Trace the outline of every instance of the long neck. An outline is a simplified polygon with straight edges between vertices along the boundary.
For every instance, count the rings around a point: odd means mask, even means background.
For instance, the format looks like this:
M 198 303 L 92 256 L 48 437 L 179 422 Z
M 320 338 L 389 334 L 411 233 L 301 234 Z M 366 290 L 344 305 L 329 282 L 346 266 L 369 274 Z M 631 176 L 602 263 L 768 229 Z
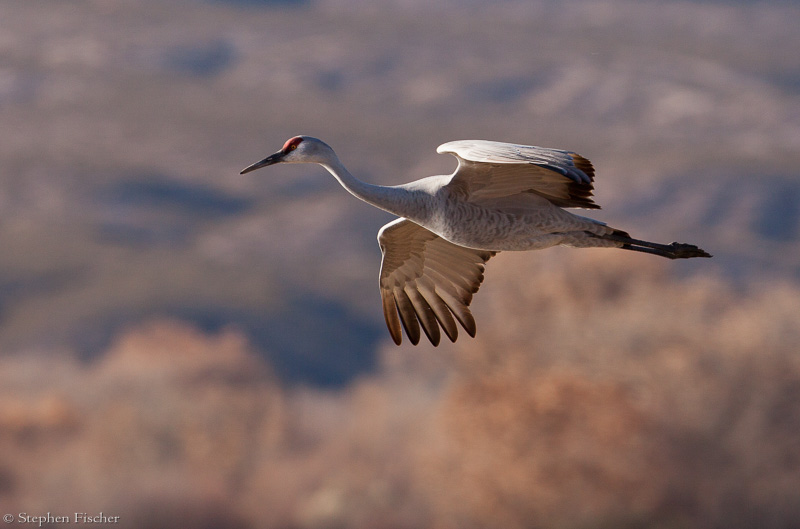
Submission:
M 418 196 L 420 192 L 410 190 L 400 186 L 394 187 L 376 185 L 363 182 L 352 175 L 336 157 L 336 159 L 320 164 L 331 173 L 347 191 L 361 200 L 381 209 L 399 216 L 417 220 L 427 216 L 427 205 L 424 197 Z

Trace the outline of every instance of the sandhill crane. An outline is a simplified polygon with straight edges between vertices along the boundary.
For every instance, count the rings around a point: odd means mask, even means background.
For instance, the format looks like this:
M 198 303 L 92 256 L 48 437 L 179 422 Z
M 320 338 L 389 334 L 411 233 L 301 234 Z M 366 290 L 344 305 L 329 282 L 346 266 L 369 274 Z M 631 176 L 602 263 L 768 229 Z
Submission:
M 361 200 L 400 217 L 380 228 L 378 235 L 382 258 L 379 282 L 384 315 L 391 336 L 398 346 L 402 341 L 401 325 L 413 344 L 419 344 L 421 328 L 434 346 L 440 343 L 440 327 L 451 341 L 455 343 L 458 333 L 456 319 L 471 337 L 475 337 L 476 325 L 469 306 L 482 281 L 485 262 L 500 251 L 536 250 L 556 245 L 576 247 L 612 247 L 653 254 L 673 259 L 712 256 L 696 246 L 674 242 L 668 245 L 633 239 L 626 232 L 589 218 L 576 215 L 561 208 L 600 208 L 592 199 L 594 170 L 588 159 L 570 151 L 481 140 L 452 141 L 439 146 L 436 152 L 454 154 L 459 165 L 452 175 L 432 176 L 398 186 L 380 186 L 359 181 L 345 168 L 331 147 L 320 140 L 309 136 L 297 136 L 288 140 L 279 151 L 243 169 L 241 174 L 278 163 L 316 163 L 328 170 L 346 190 Z

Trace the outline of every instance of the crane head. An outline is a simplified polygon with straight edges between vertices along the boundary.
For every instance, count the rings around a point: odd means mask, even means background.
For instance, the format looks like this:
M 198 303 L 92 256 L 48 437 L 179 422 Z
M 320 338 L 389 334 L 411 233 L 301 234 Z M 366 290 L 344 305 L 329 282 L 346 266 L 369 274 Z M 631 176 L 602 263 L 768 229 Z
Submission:
M 306 136 L 295 136 L 286 141 L 280 150 L 264 159 L 249 166 L 242 170 L 239 174 L 244 174 L 260 168 L 279 163 L 323 163 L 335 156 L 331 148 L 322 141 L 312 137 Z

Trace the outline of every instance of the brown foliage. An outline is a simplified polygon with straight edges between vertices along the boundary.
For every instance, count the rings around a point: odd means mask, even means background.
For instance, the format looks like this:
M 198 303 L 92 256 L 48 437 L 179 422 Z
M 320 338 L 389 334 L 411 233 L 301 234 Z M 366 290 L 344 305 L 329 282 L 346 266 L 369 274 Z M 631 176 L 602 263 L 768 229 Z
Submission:
M 509 528 L 578 526 L 590 520 L 619 516 L 626 519 L 651 510 L 657 493 L 650 473 L 662 471 L 663 464 L 652 444 L 652 426 L 628 393 L 613 383 L 598 383 L 573 373 L 552 373 L 533 377 L 512 373 L 499 373 L 459 384 L 448 395 L 442 411 L 442 428 L 446 439 L 430 462 L 434 476 L 430 486 L 439 493 L 430 495 L 440 527 L 483 527 L 500 526 Z
M 209 336 L 177 322 L 153 322 L 123 333 L 99 361 L 86 365 L 53 357 L 11 357 L 3 360 L 0 402 L 0 500 L 13 511 L 117 510 L 127 527 L 162 525 L 252 527 L 439 527 L 609 527 L 663 524 L 678 527 L 785 527 L 800 520 L 800 462 L 796 450 L 800 436 L 800 365 L 796 350 L 800 291 L 792 284 L 766 284 L 741 293 L 712 278 L 674 279 L 658 261 L 627 259 L 609 252 L 554 251 L 538 261 L 516 256 L 498 258 L 475 306 L 481 327 L 477 339 L 438 349 L 386 347 L 381 370 L 338 392 L 282 388 L 236 330 Z
M 439 455 L 440 512 L 445 527 L 491 526 L 500 516 L 505 527 L 582 527 L 586 525 L 654 522 L 725 527 L 780 526 L 798 517 L 800 469 L 792 447 L 800 440 L 800 401 L 792 400 L 800 380 L 800 362 L 796 348 L 800 335 L 795 316 L 800 310 L 797 286 L 779 283 L 759 285 L 746 293 L 737 293 L 714 278 L 696 277 L 678 281 L 668 275 L 662 262 L 627 258 L 610 252 L 596 255 L 561 252 L 533 264 L 519 255 L 508 258 L 498 284 L 488 284 L 489 298 L 478 340 L 463 347 L 455 361 L 460 372 L 445 397 L 440 427 L 446 441 Z
M 167 496 L 179 501 L 225 502 L 247 476 L 255 453 L 279 445 L 283 431 L 283 397 L 268 369 L 247 348 L 246 343 L 233 330 L 212 338 L 175 322 L 155 322 L 122 335 L 98 364 L 85 366 L 69 360 L 13 358 L 5 360 L 3 391 L 0 395 L 0 468 L 4 469 L 4 505 L 14 505 L 19 512 L 65 512 L 118 509 L 126 513 L 147 511 L 150 505 L 163 505 Z

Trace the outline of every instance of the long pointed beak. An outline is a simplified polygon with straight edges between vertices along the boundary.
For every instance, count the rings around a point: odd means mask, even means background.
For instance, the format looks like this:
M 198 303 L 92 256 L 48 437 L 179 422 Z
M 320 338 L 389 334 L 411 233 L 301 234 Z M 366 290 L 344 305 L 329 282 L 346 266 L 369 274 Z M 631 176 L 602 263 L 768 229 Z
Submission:
M 279 163 L 281 158 L 284 154 L 283 152 L 279 151 L 258 162 L 255 163 L 243 169 L 239 174 L 245 174 L 252 171 L 256 170 L 260 168 Z

